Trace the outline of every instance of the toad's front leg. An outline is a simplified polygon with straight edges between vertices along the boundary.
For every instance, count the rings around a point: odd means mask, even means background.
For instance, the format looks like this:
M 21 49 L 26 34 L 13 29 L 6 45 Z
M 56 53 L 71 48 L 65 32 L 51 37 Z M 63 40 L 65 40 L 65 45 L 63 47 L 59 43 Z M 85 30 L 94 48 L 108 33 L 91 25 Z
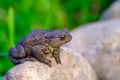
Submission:
M 47 54 L 45 52 L 49 53 L 49 48 L 47 46 L 43 45 L 35 45 L 37 46 L 33 46 L 31 49 L 32 55 L 39 61 L 46 64 L 50 67 L 52 67 L 51 62 L 51 60 L 47 59 L 45 54 Z
M 60 48 L 56 48 L 56 50 L 55 48 L 52 55 L 55 59 L 57 64 L 61 64 L 60 55 Z

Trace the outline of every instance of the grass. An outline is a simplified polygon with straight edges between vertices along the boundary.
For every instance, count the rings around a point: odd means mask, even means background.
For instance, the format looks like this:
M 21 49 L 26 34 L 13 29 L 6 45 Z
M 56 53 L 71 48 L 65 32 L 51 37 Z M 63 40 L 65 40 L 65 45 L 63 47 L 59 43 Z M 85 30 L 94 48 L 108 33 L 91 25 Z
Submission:
M 15 20 L 14 15 L 14 11 L 12 7 L 10 7 L 8 11 L 8 16 L 7 23 L 8 27 L 9 39 L 10 47 L 15 47 L 14 38 L 14 22 L 15 24 L 14 18 Z

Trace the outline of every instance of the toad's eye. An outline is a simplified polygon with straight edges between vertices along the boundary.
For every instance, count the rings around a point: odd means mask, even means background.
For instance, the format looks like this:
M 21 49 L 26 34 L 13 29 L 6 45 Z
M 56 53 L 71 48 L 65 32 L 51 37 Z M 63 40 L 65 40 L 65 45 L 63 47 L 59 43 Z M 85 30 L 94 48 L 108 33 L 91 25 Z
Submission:
M 63 34 L 60 38 L 61 40 L 65 40 L 66 36 L 64 35 Z

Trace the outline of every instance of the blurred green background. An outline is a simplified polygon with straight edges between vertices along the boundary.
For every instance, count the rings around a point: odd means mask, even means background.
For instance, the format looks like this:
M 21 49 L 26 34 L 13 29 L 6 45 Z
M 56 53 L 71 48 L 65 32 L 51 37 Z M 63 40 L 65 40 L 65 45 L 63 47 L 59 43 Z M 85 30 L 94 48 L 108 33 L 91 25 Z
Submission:
M 74 29 L 75 28 L 80 25 L 90 22 L 99 20 L 99 18 L 104 10 L 110 6 L 110 4 L 115 0 L 0 0 L 0 80 L 5 74 L 13 65 L 9 59 L 8 56 L 8 51 L 10 47 L 14 47 L 21 38 L 31 31 L 37 29 L 62 29 L 67 28 L 70 30 Z

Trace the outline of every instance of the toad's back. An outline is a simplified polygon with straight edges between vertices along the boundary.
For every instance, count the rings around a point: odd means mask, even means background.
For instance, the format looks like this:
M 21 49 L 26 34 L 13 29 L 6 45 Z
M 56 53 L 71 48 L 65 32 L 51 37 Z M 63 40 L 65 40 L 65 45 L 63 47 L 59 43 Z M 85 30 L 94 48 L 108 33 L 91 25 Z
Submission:
M 48 43 L 48 40 L 44 38 L 44 36 L 43 35 L 49 31 L 45 30 L 36 30 L 34 31 L 33 31 L 23 38 L 18 44 L 18 45 L 22 45 L 25 49 L 25 50 L 27 53 L 28 55 L 30 52 L 30 48 L 35 45 L 41 44 Z

